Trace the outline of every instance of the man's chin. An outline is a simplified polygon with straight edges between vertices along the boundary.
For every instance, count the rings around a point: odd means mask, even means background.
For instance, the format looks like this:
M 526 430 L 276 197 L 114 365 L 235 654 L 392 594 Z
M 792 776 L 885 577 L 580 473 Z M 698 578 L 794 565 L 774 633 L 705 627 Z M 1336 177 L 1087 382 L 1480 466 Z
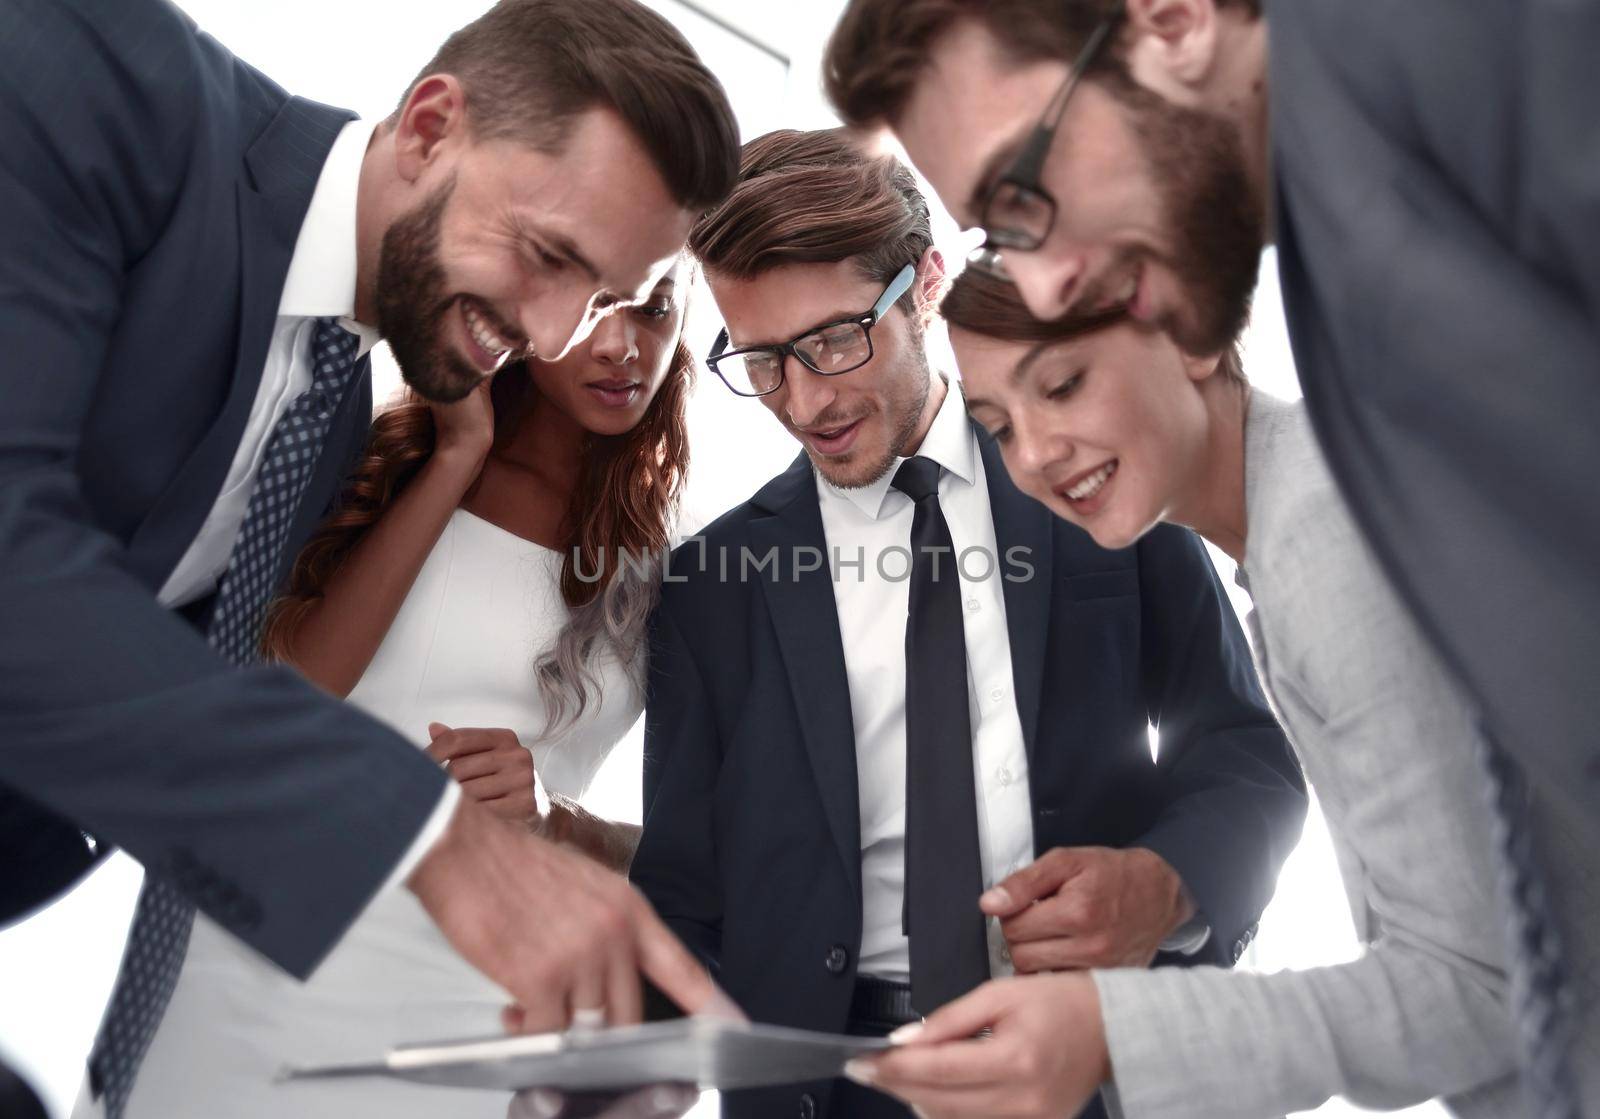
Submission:
M 420 360 L 401 361 L 396 354 L 402 377 L 407 386 L 423 399 L 433 403 L 448 404 L 464 399 L 488 377 L 462 361 L 438 356 Z
M 1221 353 L 1240 339 L 1249 319 L 1249 301 L 1245 300 L 1242 310 L 1215 304 L 1202 308 L 1193 304 L 1187 308 L 1167 312 L 1157 319 L 1155 326 L 1170 337 L 1179 348 L 1189 354 L 1204 355 Z
M 814 467 L 830 485 L 841 490 L 859 489 L 873 485 L 887 473 L 893 462 L 892 457 L 871 462 L 857 453 L 835 458 L 823 458 L 808 451 L 808 455 Z

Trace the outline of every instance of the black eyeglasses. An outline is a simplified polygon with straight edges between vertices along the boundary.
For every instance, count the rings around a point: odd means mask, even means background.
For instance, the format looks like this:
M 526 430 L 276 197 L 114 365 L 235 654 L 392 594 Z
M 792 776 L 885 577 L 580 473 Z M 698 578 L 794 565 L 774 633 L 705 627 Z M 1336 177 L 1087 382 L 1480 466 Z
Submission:
M 737 395 L 760 398 L 778 390 L 784 382 L 785 357 L 791 355 L 817 374 L 832 376 L 850 372 L 864 366 L 873 356 L 871 330 L 913 283 L 917 272 L 914 262 L 902 268 L 867 312 L 813 328 L 787 343 L 726 351 L 729 339 L 726 328 L 719 333 L 706 364 Z
M 1070 96 L 1110 36 L 1124 12 L 1124 4 L 1119 0 L 1090 36 L 1037 125 L 1018 154 L 984 200 L 981 222 L 986 239 L 969 257 L 969 264 L 995 277 L 1009 281 L 1001 252 L 1008 250 L 1027 252 L 1038 250 L 1052 231 L 1057 212 L 1057 201 L 1041 184 L 1042 167 L 1053 143 Z

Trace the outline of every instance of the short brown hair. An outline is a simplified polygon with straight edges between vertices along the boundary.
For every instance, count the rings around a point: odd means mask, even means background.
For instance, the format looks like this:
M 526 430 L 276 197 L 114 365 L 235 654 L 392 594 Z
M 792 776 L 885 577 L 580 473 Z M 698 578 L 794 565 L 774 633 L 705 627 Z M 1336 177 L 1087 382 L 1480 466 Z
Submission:
M 1017 62 L 1075 58 L 1098 25 L 1115 11 L 1121 0 L 850 0 L 832 35 L 823 60 L 826 93 L 844 122 L 857 128 L 898 121 L 938 39 L 964 19 L 978 20 Z M 1118 49 L 1103 50 L 1090 70 L 1116 76 L 1119 85 L 1129 80 Z M 1259 18 L 1261 0 L 1217 0 L 1218 7 L 1240 6 Z
M 707 270 L 746 280 L 786 264 L 855 261 L 865 278 L 887 283 L 908 263 L 916 263 L 933 243 L 928 205 L 909 170 L 891 156 L 871 156 L 854 143 L 842 129 L 815 131 L 778 130 L 747 143 L 743 150 L 738 182 L 727 200 L 701 220 L 690 233 L 689 248 Z
M 673 24 L 635 0 L 501 0 L 484 15 L 452 34 L 409 87 L 401 107 L 422 78 L 447 73 L 461 81 L 473 134 L 481 139 L 513 139 L 550 152 L 563 147 L 578 113 L 598 105 L 615 110 L 652 157 L 674 199 L 687 209 L 702 211 L 719 202 L 731 190 L 737 171 L 738 128 L 724 89 Z
M 1039 320 L 1030 313 L 1014 284 L 969 267 L 955 278 L 941 302 L 940 313 L 948 326 L 1004 341 L 1043 344 L 1068 341 L 1127 320 L 1123 311 L 1069 317 L 1053 321 Z M 1243 383 L 1245 379 L 1239 345 L 1236 339 L 1223 351 L 1217 371 L 1234 383 Z

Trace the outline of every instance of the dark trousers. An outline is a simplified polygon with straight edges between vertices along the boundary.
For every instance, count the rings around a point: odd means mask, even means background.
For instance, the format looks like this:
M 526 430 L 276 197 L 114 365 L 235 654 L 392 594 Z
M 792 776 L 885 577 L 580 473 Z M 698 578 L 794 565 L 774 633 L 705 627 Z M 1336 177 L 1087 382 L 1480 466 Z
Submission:
M 829 1099 L 828 1119 L 914 1119 L 910 1110 L 896 1098 L 844 1079 L 835 1080 Z M 852 1020 L 847 1030 L 852 1036 L 871 1037 L 885 1037 L 902 1023 L 877 1020 Z

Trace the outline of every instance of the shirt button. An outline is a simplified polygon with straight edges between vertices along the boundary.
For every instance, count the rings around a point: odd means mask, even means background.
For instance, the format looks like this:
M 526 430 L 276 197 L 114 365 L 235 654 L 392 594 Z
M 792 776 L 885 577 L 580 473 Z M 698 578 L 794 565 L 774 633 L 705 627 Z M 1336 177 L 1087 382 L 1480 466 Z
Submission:
M 1012 963 L 1012 959 L 1008 943 L 1002 942 L 999 949 L 999 957 L 1008 965 Z
M 825 957 L 825 967 L 831 973 L 836 975 L 844 973 L 849 964 L 849 953 L 843 945 L 835 944 L 828 951 Z
M 977 613 L 981 611 L 981 603 L 975 598 L 970 598 L 966 600 L 966 608 L 969 613 Z
M 1000 702 L 1004 698 L 1005 692 L 1003 688 L 995 687 L 990 690 L 989 695 L 990 700 L 996 703 Z
M 996 780 L 1002 788 L 1008 788 L 1013 783 L 1014 777 L 1008 767 L 1001 767 L 996 774 Z

